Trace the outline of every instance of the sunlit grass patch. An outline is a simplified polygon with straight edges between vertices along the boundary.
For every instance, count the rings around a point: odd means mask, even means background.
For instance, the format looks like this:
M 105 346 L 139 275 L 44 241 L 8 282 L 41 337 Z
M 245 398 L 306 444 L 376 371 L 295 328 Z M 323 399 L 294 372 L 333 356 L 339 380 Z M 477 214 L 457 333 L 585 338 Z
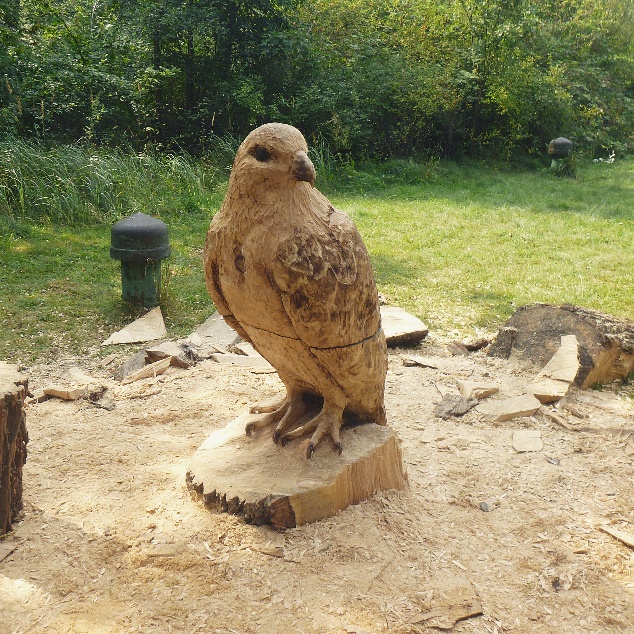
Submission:
M 577 180 L 556 178 L 548 170 L 516 171 L 472 163 L 463 165 L 438 163 L 418 168 L 409 162 L 390 162 L 382 175 L 381 164 L 349 167 L 328 163 L 329 181 L 318 184 L 338 207 L 352 215 L 369 249 L 379 290 L 392 302 L 421 317 L 434 332 L 470 334 L 479 330 L 495 331 L 518 306 L 534 302 L 571 303 L 634 319 L 634 159 L 610 164 L 592 163 L 579 166 Z M 168 225 L 173 255 L 163 262 L 163 290 L 161 303 L 170 338 L 187 335 L 214 310 L 203 279 L 202 250 L 209 221 L 221 204 L 226 185 L 226 172 L 197 181 L 192 176 L 208 169 L 176 162 L 164 173 L 165 166 L 143 164 L 129 195 L 130 204 L 97 221 L 79 220 L 74 222 L 9 218 L 0 211 L 0 307 L 0 359 L 25 363 L 62 354 L 106 354 L 98 345 L 110 334 L 141 314 L 141 309 L 121 302 L 120 263 L 109 258 L 110 230 L 113 220 L 138 210 L 162 218 Z M 399 168 L 405 170 L 402 180 L 398 178 Z

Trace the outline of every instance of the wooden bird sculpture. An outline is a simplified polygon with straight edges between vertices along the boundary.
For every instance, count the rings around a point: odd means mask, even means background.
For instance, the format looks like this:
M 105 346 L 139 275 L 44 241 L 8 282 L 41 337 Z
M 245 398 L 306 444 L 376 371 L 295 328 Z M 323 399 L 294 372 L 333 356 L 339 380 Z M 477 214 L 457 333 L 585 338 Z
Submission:
M 276 404 L 251 407 L 251 412 L 263 415 L 247 425 L 246 434 L 276 423 L 273 440 L 282 444 L 312 434 L 307 450 L 309 459 L 325 434 L 330 436 L 337 451 L 341 454 L 340 430 L 344 419 L 385 425 L 384 388 L 387 365 L 387 349 L 381 323 L 378 296 L 367 250 L 356 227 L 346 214 L 333 208 L 328 199 L 314 187 L 316 172 L 308 156 L 306 140 L 295 127 L 272 122 L 250 132 L 237 151 L 225 200 L 210 225 L 203 255 L 207 288 L 221 316 L 276 369 L 288 393 Z

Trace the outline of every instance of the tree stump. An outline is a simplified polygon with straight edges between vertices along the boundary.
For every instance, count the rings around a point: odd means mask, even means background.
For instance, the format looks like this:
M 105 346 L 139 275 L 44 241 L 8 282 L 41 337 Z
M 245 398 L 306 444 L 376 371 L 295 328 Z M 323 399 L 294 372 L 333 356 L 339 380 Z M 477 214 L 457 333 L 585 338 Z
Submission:
M 407 475 L 403 464 L 399 438 L 390 427 L 368 424 L 343 428 L 340 433 L 345 450 L 341 456 L 326 446 L 319 446 L 312 460 L 306 460 L 302 444 L 294 441 L 284 448 L 271 442 L 271 434 L 264 431 L 246 437 L 244 429 L 253 415 L 244 414 L 221 429 L 214 431 L 198 449 L 188 467 L 187 484 L 209 508 L 234 514 L 253 524 L 269 524 L 279 531 L 330 517 L 349 505 L 359 503 L 381 490 L 402 489 L 407 486 Z
M 24 408 L 24 400 L 28 390 L 28 378 L 18 371 L 18 366 L 0 362 L 0 535 L 7 533 L 12 530 L 12 525 L 17 519 L 22 509 L 22 468 L 26 461 L 26 445 L 28 441 Z
M 559 306 L 538 303 L 520 308 L 499 332 L 489 351 L 489 356 L 517 359 L 521 363 L 541 369 L 561 345 L 561 335 L 575 335 L 579 344 L 579 370 L 574 381 L 575 385 L 585 388 L 598 384 L 626 378 L 634 371 L 634 323 L 626 320 L 621 320 L 597 311 L 566 304 Z

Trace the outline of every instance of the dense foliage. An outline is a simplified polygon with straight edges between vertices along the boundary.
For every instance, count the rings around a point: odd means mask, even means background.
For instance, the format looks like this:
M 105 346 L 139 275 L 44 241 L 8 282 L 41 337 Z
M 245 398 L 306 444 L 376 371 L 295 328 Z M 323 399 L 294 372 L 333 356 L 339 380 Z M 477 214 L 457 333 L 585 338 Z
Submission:
M 634 0 L 119 0 L 0 0 L 0 130 L 50 143 L 84 140 L 97 144 L 161 147 L 198 153 L 207 151 L 215 136 L 241 136 L 261 121 L 280 120 L 296 124 L 314 141 L 321 140 L 332 150 L 352 157 L 379 156 L 485 154 L 501 156 L 542 153 L 553 136 L 566 135 L 591 156 L 634 150 Z

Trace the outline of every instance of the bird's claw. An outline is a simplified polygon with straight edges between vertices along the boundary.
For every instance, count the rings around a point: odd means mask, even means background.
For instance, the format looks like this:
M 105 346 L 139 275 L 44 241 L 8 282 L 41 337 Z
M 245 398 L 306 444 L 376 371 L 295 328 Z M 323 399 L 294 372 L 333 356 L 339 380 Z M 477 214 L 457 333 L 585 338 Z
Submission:
M 342 444 L 339 442 L 335 442 L 334 445 L 334 450 L 339 454 L 337 455 L 342 455 L 343 449 Z
M 315 447 L 313 443 L 311 442 L 310 441 L 307 447 L 306 454 L 307 459 L 311 459 L 314 453 Z
M 274 443 L 277 444 L 281 442 L 282 446 L 284 446 L 284 439 L 283 439 L 281 431 L 276 429 L 273 434 L 272 438 Z
M 286 435 L 284 435 L 279 438 L 279 444 L 283 447 L 284 447 L 289 443 L 291 439 Z
M 251 436 L 256 426 L 252 423 L 248 423 L 245 427 L 245 432 L 248 437 L 252 437 Z

